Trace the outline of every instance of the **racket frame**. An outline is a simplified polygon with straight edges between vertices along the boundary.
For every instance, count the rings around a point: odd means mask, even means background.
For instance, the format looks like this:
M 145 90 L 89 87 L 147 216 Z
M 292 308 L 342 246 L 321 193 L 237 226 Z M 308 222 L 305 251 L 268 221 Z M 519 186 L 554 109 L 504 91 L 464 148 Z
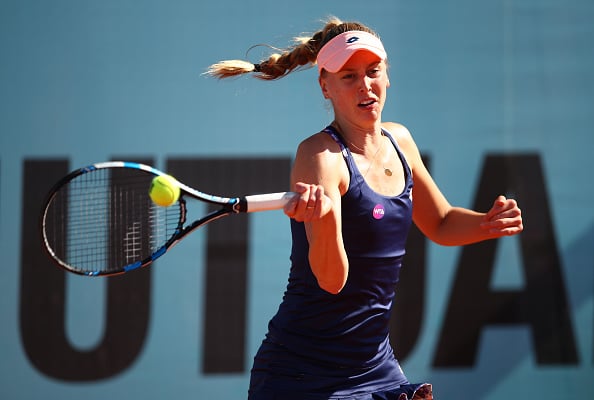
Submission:
M 162 176 L 167 174 L 149 165 L 126 161 L 108 161 L 94 164 L 74 170 L 55 183 L 50 190 L 44 202 L 43 209 L 40 219 L 40 226 L 43 246 L 50 257 L 57 265 L 66 271 L 86 276 L 110 276 L 123 274 L 149 265 L 162 256 L 171 248 L 182 240 L 185 236 L 208 223 L 231 214 L 279 209 L 295 194 L 291 192 L 284 192 L 244 196 L 245 197 L 224 197 L 208 194 L 195 189 L 181 182 L 177 181 L 180 191 L 180 196 L 176 203 L 179 203 L 180 211 L 180 216 L 177 228 L 171 237 L 162 245 L 142 260 L 135 261 L 113 271 L 90 271 L 77 268 L 60 259 L 50 245 L 46 232 L 46 219 L 49 207 L 60 189 L 78 176 L 100 169 L 106 169 L 125 168 L 142 170 L 155 176 Z M 188 196 L 200 201 L 220 206 L 222 207 L 210 212 L 186 226 L 184 226 L 187 220 L 187 206 L 184 196 Z

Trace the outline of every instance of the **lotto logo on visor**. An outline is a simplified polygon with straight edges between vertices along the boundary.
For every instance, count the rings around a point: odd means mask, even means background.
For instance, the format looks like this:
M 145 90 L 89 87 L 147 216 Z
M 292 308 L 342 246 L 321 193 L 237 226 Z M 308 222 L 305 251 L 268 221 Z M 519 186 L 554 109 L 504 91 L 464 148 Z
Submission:
M 349 31 L 338 35 L 325 44 L 319 52 L 317 58 L 318 69 L 320 73 L 323 69 L 332 73 L 338 72 L 355 52 L 360 51 L 368 51 L 376 55 L 382 60 L 386 60 L 387 56 L 381 40 L 371 33 L 360 31 Z

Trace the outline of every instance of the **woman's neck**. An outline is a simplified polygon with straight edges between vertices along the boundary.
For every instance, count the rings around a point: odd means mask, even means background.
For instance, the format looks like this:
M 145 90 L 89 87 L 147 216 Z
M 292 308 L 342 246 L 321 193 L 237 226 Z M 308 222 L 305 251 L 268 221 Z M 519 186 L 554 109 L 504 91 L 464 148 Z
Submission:
M 351 148 L 351 150 L 361 154 L 368 155 L 375 152 L 376 149 L 381 145 L 383 138 L 381 125 L 379 122 L 371 126 L 359 126 L 335 119 L 331 125 L 337 130 Z

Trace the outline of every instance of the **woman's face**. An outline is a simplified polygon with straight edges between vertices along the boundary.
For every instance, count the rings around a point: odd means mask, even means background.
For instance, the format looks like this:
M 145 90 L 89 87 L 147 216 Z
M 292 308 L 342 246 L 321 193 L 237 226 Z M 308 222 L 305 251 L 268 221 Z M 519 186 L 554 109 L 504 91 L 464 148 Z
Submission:
M 387 72 L 387 64 L 376 55 L 367 51 L 356 51 L 338 73 L 322 72 L 319 81 L 324 97 L 331 100 L 336 118 L 348 119 L 357 124 L 374 123 L 381 120 L 381 113 L 385 102 L 387 89 L 390 85 Z

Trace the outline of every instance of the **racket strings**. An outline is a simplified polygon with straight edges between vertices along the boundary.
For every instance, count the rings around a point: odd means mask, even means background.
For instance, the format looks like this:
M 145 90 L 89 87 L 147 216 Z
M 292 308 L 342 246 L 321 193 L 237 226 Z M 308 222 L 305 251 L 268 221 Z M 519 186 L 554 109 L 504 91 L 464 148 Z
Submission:
M 148 189 L 154 175 L 143 171 L 122 169 L 97 169 L 77 176 L 59 190 L 55 195 L 47 209 L 44 228 L 47 242 L 56 257 L 67 267 L 80 273 L 92 275 L 126 270 L 146 261 L 154 253 L 160 249 L 179 228 L 181 216 L 181 207 L 179 203 L 167 208 L 160 207 L 153 204 L 148 195 Z

